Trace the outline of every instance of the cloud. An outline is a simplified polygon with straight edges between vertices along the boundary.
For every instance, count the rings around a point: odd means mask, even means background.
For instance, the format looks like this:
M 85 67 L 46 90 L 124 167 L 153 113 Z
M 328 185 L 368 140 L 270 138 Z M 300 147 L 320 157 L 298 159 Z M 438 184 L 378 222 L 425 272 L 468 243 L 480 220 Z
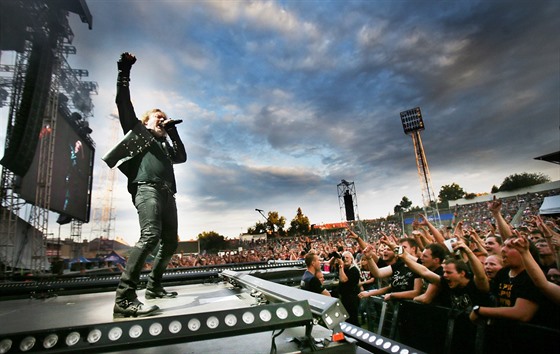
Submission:
M 298 1 L 163 1 L 87 2 L 95 22 L 91 31 L 74 16 L 70 16 L 78 55 L 69 57 L 72 67 L 88 69 L 88 80 L 99 82 L 99 93 L 93 97 L 96 112 L 90 120 L 97 147 L 93 196 L 101 195 L 103 162 L 98 159 L 113 145 L 112 131 L 123 132 L 108 119 L 115 111 L 116 60 L 122 51 L 132 51 L 139 59 L 132 72 L 131 90 L 137 114 L 156 106 L 185 122 L 177 127 L 190 155 L 186 164 L 176 166 L 181 237 L 186 240 L 211 229 L 233 238 L 262 218 L 253 209 L 277 210 L 290 221 L 300 206 L 313 223 L 338 222 L 342 217 L 336 187 L 342 178 L 356 183 L 360 218 L 385 217 L 405 195 L 416 205 L 422 204 L 412 139 L 403 132 L 398 112 L 421 106 L 426 128 L 421 134 L 435 190 L 455 182 L 469 192 L 487 192 L 510 174 L 524 172 L 543 172 L 555 180 L 560 179 L 559 168 L 532 158 L 558 150 L 559 140 L 558 79 L 560 6 L 558 2 L 502 1 L 404 1 L 380 2 L 352 1 Z M 116 233 L 133 243 L 138 235 L 136 215 L 121 175 L 114 194 L 117 208 Z

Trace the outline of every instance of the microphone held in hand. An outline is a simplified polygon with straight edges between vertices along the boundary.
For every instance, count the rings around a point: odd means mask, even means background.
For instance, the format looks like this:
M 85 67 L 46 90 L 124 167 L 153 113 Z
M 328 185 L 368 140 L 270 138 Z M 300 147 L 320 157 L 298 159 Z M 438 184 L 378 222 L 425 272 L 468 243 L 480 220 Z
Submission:
M 175 120 L 170 120 L 165 123 L 160 123 L 159 126 L 165 128 L 169 128 L 174 127 L 179 124 L 183 122 L 183 120 L 179 119 Z

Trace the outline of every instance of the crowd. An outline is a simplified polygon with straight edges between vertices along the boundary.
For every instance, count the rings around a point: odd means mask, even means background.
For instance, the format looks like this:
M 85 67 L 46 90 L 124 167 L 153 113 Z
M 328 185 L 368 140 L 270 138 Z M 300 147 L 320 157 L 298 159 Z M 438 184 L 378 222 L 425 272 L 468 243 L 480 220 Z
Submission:
M 359 235 L 351 229 L 347 229 L 347 238 L 355 242 L 355 246 L 339 248 L 343 253 L 334 262 L 338 265 L 339 285 L 347 290 L 337 293 L 349 314 L 348 322 L 358 325 L 369 325 L 367 316 L 371 316 L 372 308 L 369 298 L 375 296 L 390 304 L 394 300 L 407 300 L 446 307 L 456 311 L 456 316 L 470 320 L 472 326 L 461 329 L 463 334 L 470 333 L 474 337 L 477 323 L 491 324 L 493 328 L 506 330 L 513 323 L 523 322 L 554 329 L 560 330 L 560 283 L 559 278 L 560 218 L 537 215 L 533 208 L 541 204 L 521 202 L 521 218 L 516 227 L 511 222 L 518 213 L 511 200 L 507 203 L 495 199 L 483 205 L 477 204 L 459 211 L 475 219 L 459 218 L 452 228 L 436 228 L 424 214 L 418 214 L 410 235 L 398 236 L 392 233 L 382 233 L 365 241 L 368 235 Z M 322 254 L 320 250 L 309 249 L 310 256 L 306 257 L 307 272 L 312 273 L 316 270 L 308 260 Z M 302 284 L 303 289 L 319 292 L 322 288 L 313 290 Z M 325 262 L 330 262 L 333 258 L 324 257 Z M 358 318 L 363 312 L 367 318 Z

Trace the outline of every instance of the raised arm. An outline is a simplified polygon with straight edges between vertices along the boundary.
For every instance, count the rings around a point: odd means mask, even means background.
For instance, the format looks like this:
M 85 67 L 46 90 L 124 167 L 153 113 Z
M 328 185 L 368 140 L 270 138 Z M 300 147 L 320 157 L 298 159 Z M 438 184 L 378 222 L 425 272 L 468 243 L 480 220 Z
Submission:
M 362 238 L 349 228 L 347 228 L 347 237 L 356 240 L 362 251 L 365 250 L 368 245 Z M 372 252 L 371 255 L 373 262 L 378 262 L 379 258 L 375 252 Z
M 512 237 L 512 231 L 507 222 L 504 218 L 501 213 L 502 206 L 502 202 L 494 196 L 493 200 L 487 203 L 488 208 L 494 218 L 496 222 L 496 225 L 501 236 L 504 241 L 508 238 Z
M 368 263 L 369 268 L 370 272 L 374 277 L 379 278 L 384 278 L 388 277 L 392 275 L 392 268 L 389 266 L 384 267 L 380 269 L 374 261 L 372 256 L 373 254 L 373 248 L 370 244 L 364 249 L 363 253 Z
M 440 276 L 433 272 L 423 265 L 418 263 L 405 251 L 399 256 L 405 263 L 409 269 L 420 276 L 425 279 L 429 282 L 434 284 L 439 285 L 440 281 Z
M 119 119 L 123 130 L 125 134 L 132 129 L 135 124 L 138 124 L 138 120 L 135 113 L 131 100 L 129 87 L 130 77 L 130 71 L 132 66 L 137 60 L 135 56 L 127 52 L 121 54 L 120 58 L 117 63 L 118 70 L 116 102 L 118 110 Z
M 431 223 L 429 221 L 426 215 L 422 214 L 418 214 L 418 216 L 422 219 L 419 221 L 419 225 L 427 226 L 431 233 L 434 237 L 436 241 L 437 242 L 443 245 L 445 240 L 443 236 L 435 226 Z
M 537 288 L 548 298 L 556 304 L 560 304 L 560 286 L 548 281 L 544 273 L 529 251 L 529 241 L 524 237 L 519 237 L 512 242 L 512 245 L 520 252 L 525 269 L 527 273 Z
M 466 255 L 471 268 L 473 272 L 473 280 L 475 285 L 480 291 L 485 292 L 489 292 L 490 288 L 488 278 L 484 270 L 484 266 L 473 252 L 462 240 L 458 240 L 457 242 L 453 244 L 453 250 L 459 250 Z

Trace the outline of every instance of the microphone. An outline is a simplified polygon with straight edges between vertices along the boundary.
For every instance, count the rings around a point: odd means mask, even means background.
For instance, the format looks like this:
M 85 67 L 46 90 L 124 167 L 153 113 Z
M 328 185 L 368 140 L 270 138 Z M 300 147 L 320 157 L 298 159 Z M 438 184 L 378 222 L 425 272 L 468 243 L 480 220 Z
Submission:
M 260 209 L 254 209 L 259 212 L 264 212 L 264 210 Z
M 159 126 L 163 128 L 168 127 L 173 127 L 183 122 L 183 120 L 179 119 L 175 120 L 171 120 L 166 123 L 167 124 L 160 123 Z

